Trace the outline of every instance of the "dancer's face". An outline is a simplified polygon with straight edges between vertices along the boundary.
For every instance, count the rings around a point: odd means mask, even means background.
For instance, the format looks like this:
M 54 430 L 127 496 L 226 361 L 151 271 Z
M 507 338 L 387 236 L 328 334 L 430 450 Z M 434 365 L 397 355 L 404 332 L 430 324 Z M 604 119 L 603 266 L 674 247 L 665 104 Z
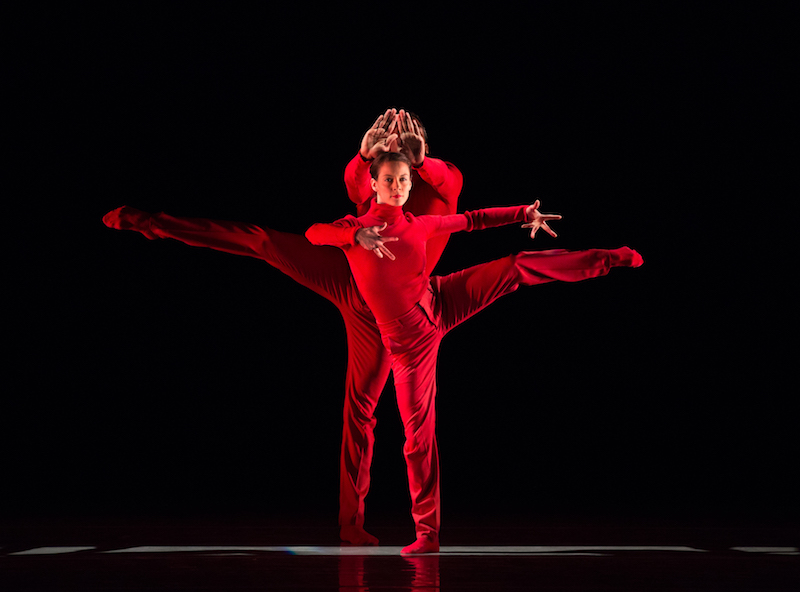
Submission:
M 412 184 L 411 179 L 411 173 L 407 164 L 403 162 L 388 162 L 382 165 L 376 179 L 371 179 L 371 185 L 377 196 L 377 203 L 398 206 L 403 206 L 408 199 Z

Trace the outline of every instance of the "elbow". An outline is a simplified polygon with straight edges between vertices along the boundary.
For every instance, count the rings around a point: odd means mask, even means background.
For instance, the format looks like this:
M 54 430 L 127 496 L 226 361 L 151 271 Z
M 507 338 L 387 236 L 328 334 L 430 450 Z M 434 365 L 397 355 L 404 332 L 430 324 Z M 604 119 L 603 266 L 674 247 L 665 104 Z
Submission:
M 321 244 L 319 241 L 319 236 L 317 227 L 317 224 L 311 226 L 311 227 L 305 231 L 305 238 L 312 244 L 317 245 Z
M 476 228 L 477 222 L 476 218 L 477 214 L 472 211 L 466 211 L 462 214 L 464 218 L 464 226 L 463 231 L 468 232 L 472 232 Z

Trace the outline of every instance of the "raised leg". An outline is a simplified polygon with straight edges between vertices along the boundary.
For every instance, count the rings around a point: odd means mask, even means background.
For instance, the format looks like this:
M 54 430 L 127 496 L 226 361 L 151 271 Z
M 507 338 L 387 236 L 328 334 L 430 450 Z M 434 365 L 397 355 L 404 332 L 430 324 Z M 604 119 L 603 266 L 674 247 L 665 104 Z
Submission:
M 499 298 L 516 290 L 520 285 L 531 286 L 555 281 L 576 282 L 609 274 L 610 268 L 619 266 L 638 267 L 643 263 L 641 256 L 635 251 L 627 247 L 616 249 L 594 249 L 579 251 L 553 250 L 534 252 L 523 252 L 479 265 L 442 277 L 433 277 L 431 281 L 434 291 L 434 314 L 439 317 L 442 330 L 446 332 L 472 316 Z

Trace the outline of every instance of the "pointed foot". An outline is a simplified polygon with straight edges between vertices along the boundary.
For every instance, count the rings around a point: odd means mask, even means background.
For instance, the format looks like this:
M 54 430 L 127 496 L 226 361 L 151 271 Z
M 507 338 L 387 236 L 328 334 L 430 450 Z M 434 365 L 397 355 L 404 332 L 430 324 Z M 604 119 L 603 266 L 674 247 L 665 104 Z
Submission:
M 627 247 L 620 247 L 622 248 L 612 250 L 611 255 L 612 265 L 615 266 L 639 267 L 643 265 L 644 261 L 641 255 L 636 251 Z

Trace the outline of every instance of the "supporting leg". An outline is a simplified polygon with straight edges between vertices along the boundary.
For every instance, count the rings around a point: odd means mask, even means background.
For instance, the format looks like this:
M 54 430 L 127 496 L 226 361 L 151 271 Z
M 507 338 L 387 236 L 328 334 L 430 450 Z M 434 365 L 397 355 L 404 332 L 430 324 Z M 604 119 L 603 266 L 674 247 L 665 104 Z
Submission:
M 381 342 L 375 323 L 355 318 L 352 307 L 349 314 L 343 313 L 346 325 L 348 344 L 348 361 L 343 418 L 343 432 L 340 462 L 340 504 L 339 519 L 341 540 L 356 545 L 378 545 L 378 539 L 364 531 L 365 501 L 370 485 L 370 471 L 374 444 L 375 410 L 390 370 L 389 356 Z
M 389 374 L 389 362 L 373 317 L 357 290 L 344 254 L 339 248 L 313 246 L 302 236 L 244 223 L 196 218 L 180 218 L 163 213 L 153 214 L 122 206 L 105 215 L 103 222 L 111 228 L 138 231 L 150 239 L 171 238 L 191 246 L 202 247 L 263 260 L 300 284 L 312 290 L 335 304 L 343 316 L 347 333 L 348 357 L 344 410 L 344 423 L 340 475 L 340 522 L 342 539 L 353 544 L 377 544 L 377 539 L 363 531 L 364 501 L 369 488 L 373 441 L 374 411 Z
M 440 489 L 438 449 L 435 435 L 436 417 L 435 407 L 436 387 L 436 365 L 438 350 L 441 339 L 439 331 L 431 322 L 420 307 L 414 307 L 409 313 L 388 325 L 381 325 L 385 345 L 392 355 L 392 369 L 394 376 L 398 406 L 404 427 L 405 441 L 403 451 L 406 460 L 413 515 L 417 539 L 416 548 L 429 550 L 438 546 L 438 535 L 440 524 Z

